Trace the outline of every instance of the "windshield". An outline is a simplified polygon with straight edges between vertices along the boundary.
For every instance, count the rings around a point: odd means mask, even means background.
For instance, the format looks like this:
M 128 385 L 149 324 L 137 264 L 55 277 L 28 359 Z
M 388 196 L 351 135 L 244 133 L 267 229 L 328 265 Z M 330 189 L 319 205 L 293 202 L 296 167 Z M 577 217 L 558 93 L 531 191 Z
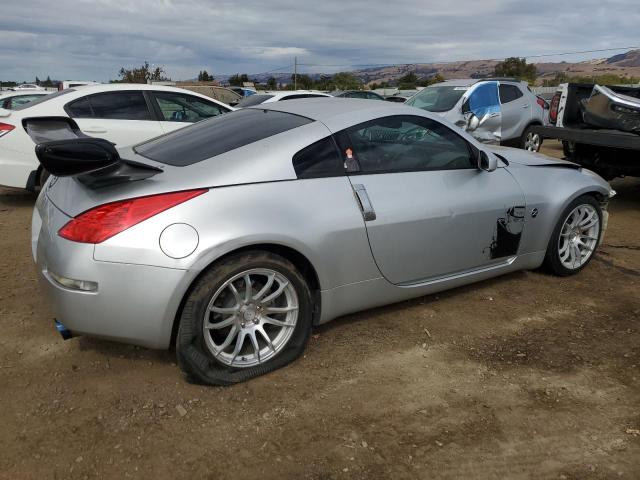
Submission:
M 74 89 L 67 89 L 62 91 L 61 91 L 47 95 L 43 95 L 38 99 L 28 103 L 21 105 L 13 109 L 17 111 L 32 107 L 39 104 L 52 99 L 68 93 L 74 92 Z
M 451 110 L 469 87 L 445 85 L 434 85 L 425 88 L 418 93 L 406 102 L 406 104 L 432 112 L 443 112 Z
M 273 97 L 275 95 L 263 94 L 254 94 L 244 98 L 238 102 L 237 107 L 247 107 L 256 105 L 260 104 Z

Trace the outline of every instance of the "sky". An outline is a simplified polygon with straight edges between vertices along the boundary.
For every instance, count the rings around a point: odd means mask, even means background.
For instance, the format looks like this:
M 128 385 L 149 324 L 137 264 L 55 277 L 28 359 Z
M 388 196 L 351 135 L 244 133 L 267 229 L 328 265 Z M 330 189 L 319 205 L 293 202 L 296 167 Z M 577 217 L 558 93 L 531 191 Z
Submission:
M 319 1 L 251 0 L 217 1 L 191 0 L 4 0 L 0 6 L 0 80 L 32 81 L 36 76 L 42 78 L 105 81 L 118 78 L 118 69 L 139 66 L 145 61 L 164 68 L 168 76 L 175 80 L 195 78 L 201 69 L 215 74 L 287 72 L 297 56 L 301 73 L 334 72 L 354 69 L 364 65 L 489 59 L 636 46 L 640 46 L 640 11 L 636 0 L 526 0 L 455 0 L 433 2 L 426 0 L 367 1 L 323 0 Z M 531 57 L 530 61 L 572 61 L 611 56 L 624 50 L 554 57 Z

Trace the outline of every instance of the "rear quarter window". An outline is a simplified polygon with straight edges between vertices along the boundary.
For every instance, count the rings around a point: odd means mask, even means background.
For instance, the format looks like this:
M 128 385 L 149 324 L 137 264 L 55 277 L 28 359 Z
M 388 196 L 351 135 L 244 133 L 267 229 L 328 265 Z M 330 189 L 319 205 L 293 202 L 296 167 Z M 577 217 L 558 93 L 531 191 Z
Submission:
M 174 166 L 187 166 L 304 125 L 312 122 L 312 120 L 302 116 L 276 111 L 256 109 L 246 109 L 236 111 L 194 124 L 188 127 L 181 129 L 139 145 L 135 147 L 136 153 L 155 161 Z
M 336 176 L 340 176 L 344 175 L 344 168 L 336 145 L 332 137 L 329 136 L 308 146 L 296 153 L 293 157 L 293 164 L 297 177 L 301 179 L 308 178 L 315 178 Z

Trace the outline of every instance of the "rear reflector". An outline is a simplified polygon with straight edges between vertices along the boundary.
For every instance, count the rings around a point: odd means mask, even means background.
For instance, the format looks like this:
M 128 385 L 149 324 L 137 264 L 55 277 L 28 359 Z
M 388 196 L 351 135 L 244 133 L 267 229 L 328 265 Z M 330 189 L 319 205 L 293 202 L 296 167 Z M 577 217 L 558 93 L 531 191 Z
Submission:
M 5 135 L 11 131 L 15 129 L 15 126 L 10 124 L 2 123 L 0 123 L 0 137 L 4 136 Z
M 551 101 L 549 115 L 549 121 L 554 124 L 557 122 L 558 111 L 560 102 L 561 95 L 557 92 L 553 97 Z
M 166 210 L 209 191 L 205 189 L 193 190 L 154 195 L 123 200 L 105 204 L 86 211 L 71 220 L 59 230 L 58 235 L 66 239 L 77 242 L 98 244 L 127 229 L 145 220 Z

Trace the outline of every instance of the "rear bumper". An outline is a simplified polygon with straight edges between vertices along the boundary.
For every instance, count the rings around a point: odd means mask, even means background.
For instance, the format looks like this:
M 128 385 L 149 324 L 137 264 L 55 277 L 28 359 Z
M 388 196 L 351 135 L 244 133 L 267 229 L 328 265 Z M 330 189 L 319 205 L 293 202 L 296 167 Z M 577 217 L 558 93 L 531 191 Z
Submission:
M 93 256 L 94 245 L 67 241 L 54 233 L 68 218 L 49 204 L 43 208 L 49 210 L 46 221 L 42 222 L 38 208 L 34 210 L 32 241 L 33 253 L 42 287 L 50 301 L 55 317 L 74 335 L 85 335 L 152 348 L 167 349 L 170 344 L 174 320 L 184 293 L 192 280 L 190 271 L 161 267 L 94 261 Z M 59 282 L 60 277 L 97 283 L 96 291 L 84 291 L 67 287 Z
M 0 185 L 18 188 L 26 188 L 29 182 L 30 175 L 38 169 L 39 164 L 34 154 L 26 154 L 3 147 L 0 147 Z

